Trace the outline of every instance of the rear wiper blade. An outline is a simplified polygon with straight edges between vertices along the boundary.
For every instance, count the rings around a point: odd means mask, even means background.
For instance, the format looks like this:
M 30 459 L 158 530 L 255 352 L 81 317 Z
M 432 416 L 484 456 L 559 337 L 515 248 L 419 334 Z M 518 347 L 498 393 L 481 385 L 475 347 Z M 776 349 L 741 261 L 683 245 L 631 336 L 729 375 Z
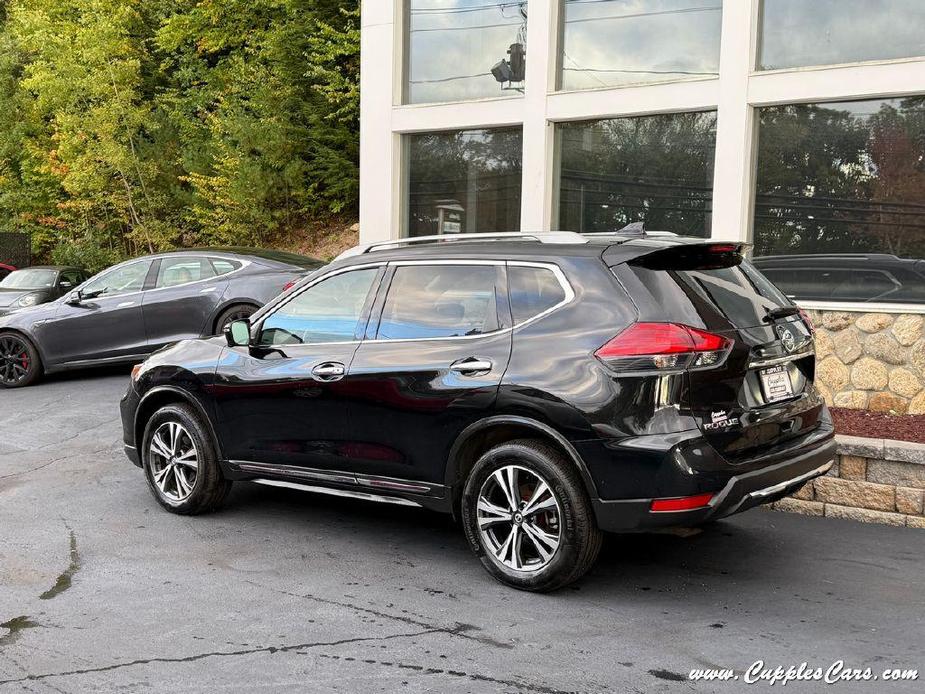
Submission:
M 772 309 L 766 309 L 766 315 L 764 319 L 767 322 L 772 322 L 776 320 L 788 317 L 793 315 L 797 315 L 800 311 L 799 307 L 795 306 L 783 306 Z

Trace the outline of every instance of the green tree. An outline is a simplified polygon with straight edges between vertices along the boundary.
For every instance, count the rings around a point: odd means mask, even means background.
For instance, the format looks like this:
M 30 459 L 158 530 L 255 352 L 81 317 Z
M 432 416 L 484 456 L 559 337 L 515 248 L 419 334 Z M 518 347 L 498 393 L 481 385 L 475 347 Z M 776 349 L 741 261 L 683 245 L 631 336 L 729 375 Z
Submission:
M 172 247 L 221 243 L 265 243 L 280 231 L 297 230 L 316 218 L 355 212 L 358 192 L 359 0 L 325 0 L 0 0 L 0 224 L 31 232 L 36 256 L 83 263 L 93 270 L 123 256 Z

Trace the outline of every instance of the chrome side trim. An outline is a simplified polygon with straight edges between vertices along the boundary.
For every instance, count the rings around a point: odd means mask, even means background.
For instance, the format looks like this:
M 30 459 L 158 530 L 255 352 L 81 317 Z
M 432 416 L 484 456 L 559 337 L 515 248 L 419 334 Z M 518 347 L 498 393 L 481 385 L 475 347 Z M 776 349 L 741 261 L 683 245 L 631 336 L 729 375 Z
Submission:
M 452 340 L 478 340 L 500 335 L 517 330 L 536 321 L 569 304 L 575 299 L 576 294 L 561 268 L 553 263 L 525 261 L 502 261 L 480 260 L 439 260 L 393 261 L 388 264 L 392 266 L 425 265 L 472 265 L 530 267 L 549 270 L 553 273 L 564 292 L 563 300 L 539 313 L 513 326 L 483 334 L 442 337 L 408 338 L 398 338 L 394 339 L 378 338 L 364 340 L 364 344 L 441 341 Z
M 395 491 L 425 494 L 433 490 L 428 486 L 411 484 L 384 479 L 366 479 L 358 478 L 357 481 L 360 486 L 365 486 L 375 488 L 389 489 Z
M 795 485 L 825 474 L 833 467 L 835 461 L 833 459 L 819 467 L 806 473 L 774 485 L 747 493 L 731 508 L 723 511 L 723 516 L 734 514 L 746 501 L 756 498 L 766 498 Z M 732 477 L 721 491 L 712 498 L 708 506 L 714 509 L 723 502 L 740 478 Z
M 372 476 L 333 470 L 322 470 L 311 468 L 255 462 L 231 460 L 230 463 L 238 467 L 240 471 L 267 475 L 282 476 L 326 483 L 343 484 L 415 494 L 434 495 L 439 493 L 439 485 L 411 481 L 394 478 Z
M 262 463 L 231 461 L 243 471 L 248 472 L 279 475 L 322 482 L 345 484 L 358 484 L 356 476 L 348 473 L 328 472 L 291 466 L 282 466 Z
M 753 361 L 749 362 L 748 367 L 749 369 L 764 368 L 775 365 L 786 363 L 815 354 L 814 349 L 810 349 L 799 352 L 786 355 L 779 357 Z
M 770 496 L 785 490 L 789 487 L 827 473 L 834 466 L 834 459 L 816 469 L 792 479 L 781 483 L 751 492 L 746 496 L 750 498 L 762 498 Z
M 406 499 L 355 491 L 308 485 L 279 480 L 258 478 L 251 481 L 258 484 L 269 486 L 287 488 L 341 497 L 384 503 L 415 507 L 422 507 L 416 502 Z

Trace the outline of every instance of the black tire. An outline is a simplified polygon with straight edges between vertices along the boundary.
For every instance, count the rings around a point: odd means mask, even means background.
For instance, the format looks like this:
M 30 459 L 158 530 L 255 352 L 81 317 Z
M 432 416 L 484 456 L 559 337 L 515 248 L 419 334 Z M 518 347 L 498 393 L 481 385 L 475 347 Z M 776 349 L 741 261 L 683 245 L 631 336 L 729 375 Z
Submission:
M 541 441 L 524 439 L 501 444 L 486 452 L 476 463 L 466 481 L 462 499 L 462 520 L 468 541 L 488 572 L 501 582 L 518 589 L 537 592 L 553 591 L 576 581 L 592 567 L 600 551 L 603 535 L 596 523 L 591 503 L 578 470 L 555 448 Z M 536 553 L 537 568 L 517 570 L 502 562 L 487 543 L 491 541 L 480 532 L 477 506 L 480 495 L 494 483 L 493 473 L 511 466 L 525 469 L 531 474 L 517 473 L 519 477 L 537 478 L 547 484 L 558 505 L 556 509 L 558 519 L 553 529 L 558 531 L 558 546 L 546 561 Z M 503 534 L 511 523 L 498 522 Z M 534 548 L 540 546 L 520 530 Z M 524 490 L 518 485 L 521 495 L 519 506 L 523 506 Z M 518 528 L 525 527 L 530 521 L 525 516 L 522 527 L 517 521 Z
M 14 332 L 0 332 L 0 388 L 16 388 L 29 386 L 36 382 L 42 375 L 44 371 L 39 352 L 27 337 Z
M 183 515 L 195 515 L 212 511 L 220 507 L 231 489 L 232 483 L 223 476 L 211 437 L 199 414 L 191 406 L 184 404 L 169 404 L 156 411 L 146 425 L 142 441 L 141 454 L 145 476 L 152 494 L 163 507 L 173 513 Z M 171 496 L 169 486 L 165 492 L 155 481 L 156 470 L 163 470 L 164 457 L 156 455 L 152 450 L 152 443 L 156 434 L 172 423 L 179 424 L 186 436 L 180 438 L 181 444 L 191 442 L 196 453 L 198 467 L 188 495 L 179 498 Z M 178 477 L 174 475 L 174 491 L 180 492 Z
M 242 320 L 248 318 L 259 309 L 255 306 L 247 304 L 237 304 L 231 306 L 222 312 L 216 320 L 215 325 L 215 335 L 222 335 L 226 326 L 236 320 Z

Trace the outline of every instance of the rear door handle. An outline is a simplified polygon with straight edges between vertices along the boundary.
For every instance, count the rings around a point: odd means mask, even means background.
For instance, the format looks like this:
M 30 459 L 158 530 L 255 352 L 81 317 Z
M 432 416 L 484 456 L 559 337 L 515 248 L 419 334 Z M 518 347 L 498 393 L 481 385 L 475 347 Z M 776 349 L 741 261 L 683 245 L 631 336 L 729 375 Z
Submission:
M 490 360 L 471 357 L 453 363 L 449 368 L 453 371 L 465 375 L 472 375 L 485 372 L 489 372 L 493 368 L 493 364 Z
M 345 374 L 345 368 L 344 364 L 336 362 L 327 362 L 318 365 L 313 368 L 311 373 L 315 380 L 325 382 L 331 382 L 341 380 Z

